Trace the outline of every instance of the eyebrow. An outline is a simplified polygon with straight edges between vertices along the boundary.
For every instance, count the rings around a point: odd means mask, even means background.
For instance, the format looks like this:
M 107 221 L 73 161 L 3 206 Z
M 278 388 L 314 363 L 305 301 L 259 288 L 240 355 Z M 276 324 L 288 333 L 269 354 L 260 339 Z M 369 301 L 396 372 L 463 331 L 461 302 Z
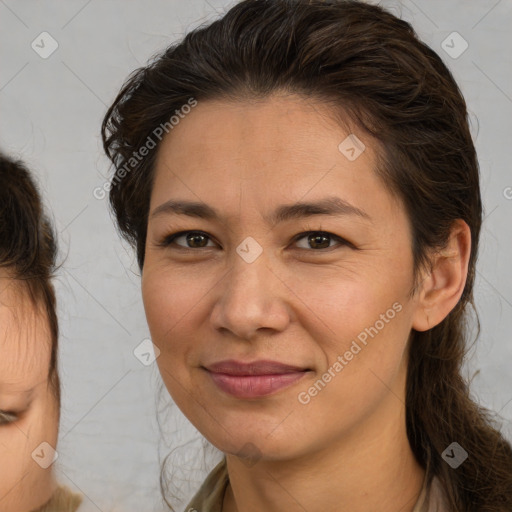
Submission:
M 371 217 L 363 210 L 354 206 L 338 197 L 329 197 L 313 202 L 300 202 L 292 204 L 281 205 L 274 210 L 270 216 L 265 216 L 266 222 L 273 226 L 277 224 L 288 220 L 308 217 L 316 215 L 331 215 L 335 216 L 352 215 L 371 221 Z M 221 216 L 216 209 L 204 203 L 191 201 L 177 200 L 169 200 L 154 209 L 150 216 L 151 219 L 164 214 L 171 215 L 182 215 L 209 220 L 220 220 Z

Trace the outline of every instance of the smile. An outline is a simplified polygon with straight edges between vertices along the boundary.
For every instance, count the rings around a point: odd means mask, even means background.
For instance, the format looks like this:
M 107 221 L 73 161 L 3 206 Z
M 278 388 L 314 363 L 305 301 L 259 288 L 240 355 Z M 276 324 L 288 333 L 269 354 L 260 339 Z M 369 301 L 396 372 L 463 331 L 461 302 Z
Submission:
M 209 372 L 213 382 L 223 391 L 238 398 L 256 398 L 270 395 L 291 385 L 298 381 L 305 375 L 305 371 L 297 372 L 278 375 L 238 376 Z

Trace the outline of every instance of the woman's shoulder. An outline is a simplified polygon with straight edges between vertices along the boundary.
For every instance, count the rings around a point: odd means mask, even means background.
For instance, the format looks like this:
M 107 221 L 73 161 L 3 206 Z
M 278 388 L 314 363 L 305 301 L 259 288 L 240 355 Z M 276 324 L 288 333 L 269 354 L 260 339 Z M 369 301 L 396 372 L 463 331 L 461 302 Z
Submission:
M 206 512 L 221 512 L 225 492 L 229 481 L 225 456 L 212 470 L 208 475 L 203 483 L 193 498 L 185 509 L 185 512 L 191 512 L 195 511 Z

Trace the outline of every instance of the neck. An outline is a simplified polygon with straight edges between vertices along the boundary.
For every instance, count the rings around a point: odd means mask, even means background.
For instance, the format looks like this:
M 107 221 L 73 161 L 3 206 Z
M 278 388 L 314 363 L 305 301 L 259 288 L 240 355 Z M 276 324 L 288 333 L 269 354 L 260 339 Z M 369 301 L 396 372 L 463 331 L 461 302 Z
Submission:
M 405 392 L 405 374 L 383 400 L 377 410 L 361 424 L 356 425 L 350 433 L 344 432 L 336 442 L 324 448 L 290 460 L 269 460 L 261 459 L 252 467 L 245 466 L 237 457 L 228 454 L 226 458 L 230 483 L 224 498 L 223 512 L 254 512 L 261 511 L 276 512 L 284 510 L 302 512 L 306 510 L 349 510 L 353 512 L 366 512 L 373 509 L 382 512 L 412 512 L 419 497 L 426 473 L 414 457 L 406 435 L 405 406 L 403 399 Z

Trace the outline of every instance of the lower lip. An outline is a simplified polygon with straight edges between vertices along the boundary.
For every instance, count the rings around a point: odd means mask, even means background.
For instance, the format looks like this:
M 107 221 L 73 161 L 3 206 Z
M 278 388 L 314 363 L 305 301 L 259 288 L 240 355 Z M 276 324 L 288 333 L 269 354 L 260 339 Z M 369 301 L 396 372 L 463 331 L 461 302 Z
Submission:
M 257 398 L 273 394 L 280 390 L 290 386 L 302 378 L 308 372 L 302 371 L 283 374 L 243 376 L 237 376 L 219 373 L 208 372 L 216 385 L 223 391 L 237 398 Z

